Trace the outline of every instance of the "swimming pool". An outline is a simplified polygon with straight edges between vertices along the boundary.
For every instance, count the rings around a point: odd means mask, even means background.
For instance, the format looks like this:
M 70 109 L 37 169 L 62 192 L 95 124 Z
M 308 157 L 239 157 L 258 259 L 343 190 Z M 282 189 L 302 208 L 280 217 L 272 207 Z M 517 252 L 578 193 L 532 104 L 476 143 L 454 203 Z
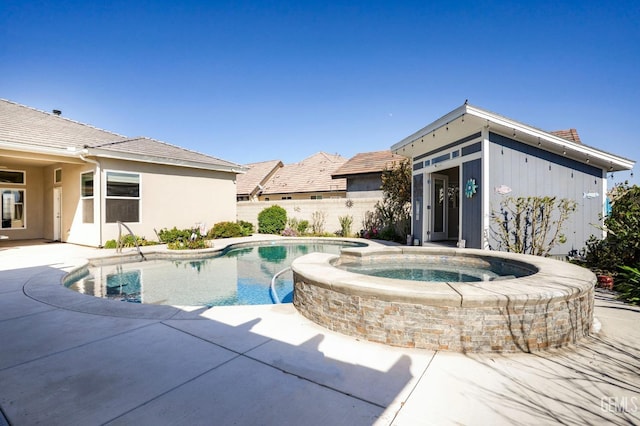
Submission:
M 86 273 L 66 284 L 69 289 L 82 293 L 103 298 L 136 303 L 184 306 L 223 306 L 269 304 L 274 303 L 269 290 L 272 276 L 290 266 L 295 258 L 313 252 L 339 254 L 342 247 L 361 246 L 365 244 L 344 241 L 308 242 L 271 242 L 244 244 L 232 247 L 220 254 L 198 259 L 153 259 L 142 262 L 134 262 L 111 264 L 89 264 Z M 280 276 L 275 283 L 275 290 L 281 302 L 289 304 L 292 300 L 293 283 L 291 272 Z

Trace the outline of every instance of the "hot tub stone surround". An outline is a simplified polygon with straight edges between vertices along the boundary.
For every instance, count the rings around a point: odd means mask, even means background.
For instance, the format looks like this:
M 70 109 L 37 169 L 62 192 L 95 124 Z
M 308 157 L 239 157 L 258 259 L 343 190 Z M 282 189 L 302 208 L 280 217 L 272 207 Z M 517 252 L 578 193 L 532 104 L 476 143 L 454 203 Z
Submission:
M 470 249 L 411 247 L 344 249 L 341 256 L 315 253 L 298 258 L 293 262 L 294 282 L 294 305 L 301 314 L 328 329 L 348 335 L 395 346 L 466 352 L 529 352 L 569 345 L 588 335 L 593 321 L 594 289 L 596 278 L 589 270 L 564 262 L 540 257 Z M 405 262 L 418 259 L 427 258 L 447 263 L 464 262 L 476 263 L 491 262 L 506 262 L 533 273 L 520 278 L 468 283 L 407 281 L 356 274 L 335 267 L 335 263 Z

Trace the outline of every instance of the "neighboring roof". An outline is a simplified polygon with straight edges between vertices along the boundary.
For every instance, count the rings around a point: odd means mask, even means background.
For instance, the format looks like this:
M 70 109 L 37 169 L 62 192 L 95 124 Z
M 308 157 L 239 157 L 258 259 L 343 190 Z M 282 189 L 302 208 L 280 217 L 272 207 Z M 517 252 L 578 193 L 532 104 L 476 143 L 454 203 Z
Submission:
M 466 103 L 395 144 L 391 147 L 391 151 L 398 154 L 408 156 L 415 156 L 442 148 L 448 144 L 480 131 L 485 128 L 491 131 L 511 136 L 519 141 L 529 145 L 610 171 L 630 170 L 634 166 L 635 161 L 603 151 L 557 135 L 471 105 Z
M 339 178 L 344 178 L 348 176 L 355 175 L 375 173 L 380 173 L 385 170 L 392 168 L 397 163 L 405 159 L 403 156 L 395 154 L 388 150 L 386 151 L 380 151 L 361 153 L 357 154 L 340 167 L 333 172 L 332 176 L 334 179 Z
M 548 132 L 556 136 L 558 136 L 564 139 L 566 139 L 576 143 L 582 143 L 579 136 L 577 130 L 574 128 L 570 128 L 572 129 L 554 131 Z
M 250 196 L 255 194 L 262 188 L 277 169 L 283 167 L 282 161 L 278 160 L 272 160 L 268 161 L 253 163 L 245 165 L 247 172 L 237 176 L 237 195 L 243 195 Z
M 335 155 L 319 152 L 305 159 L 300 162 L 286 165 L 278 170 L 274 176 L 266 183 L 261 195 L 276 194 L 316 192 L 341 191 L 346 191 L 346 179 L 332 179 L 331 175 L 335 170 L 346 162 L 345 158 L 339 155 Z
M 69 157 L 90 156 L 116 158 L 130 160 L 234 172 L 242 172 L 243 168 L 237 164 L 146 137 L 131 138 L 68 119 L 59 115 L 42 111 L 6 100 L 0 98 L 0 148 L 52 154 Z

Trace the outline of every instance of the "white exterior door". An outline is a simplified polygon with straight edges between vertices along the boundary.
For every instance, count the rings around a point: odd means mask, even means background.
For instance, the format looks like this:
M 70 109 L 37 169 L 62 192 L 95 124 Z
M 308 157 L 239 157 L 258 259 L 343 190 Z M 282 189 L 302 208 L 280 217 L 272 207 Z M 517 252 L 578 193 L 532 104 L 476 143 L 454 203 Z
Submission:
M 431 241 L 446 240 L 448 237 L 448 198 L 447 193 L 449 184 L 448 181 L 448 176 L 445 175 L 431 174 Z
M 62 202 L 61 198 L 62 188 L 60 187 L 54 187 L 53 190 L 53 241 L 61 241 L 61 210 Z

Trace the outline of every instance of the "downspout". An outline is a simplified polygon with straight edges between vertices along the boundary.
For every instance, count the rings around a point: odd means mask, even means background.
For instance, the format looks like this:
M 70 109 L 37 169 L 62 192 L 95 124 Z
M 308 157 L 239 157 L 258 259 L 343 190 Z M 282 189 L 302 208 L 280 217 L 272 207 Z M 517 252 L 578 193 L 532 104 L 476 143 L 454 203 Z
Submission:
M 81 153 L 79 154 L 79 158 L 84 161 L 96 165 L 97 187 L 96 193 L 98 201 L 99 206 L 98 211 L 98 225 L 99 235 L 98 246 L 102 247 L 103 226 L 102 223 L 102 196 L 101 191 L 102 187 L 101 180 L 101 176 L 102 168 L 100 163 L 98 160 L 92 159 L 85 157 L 87 153 L 86 149 Z M 94 189 L 96 186 L 94 183 Z

